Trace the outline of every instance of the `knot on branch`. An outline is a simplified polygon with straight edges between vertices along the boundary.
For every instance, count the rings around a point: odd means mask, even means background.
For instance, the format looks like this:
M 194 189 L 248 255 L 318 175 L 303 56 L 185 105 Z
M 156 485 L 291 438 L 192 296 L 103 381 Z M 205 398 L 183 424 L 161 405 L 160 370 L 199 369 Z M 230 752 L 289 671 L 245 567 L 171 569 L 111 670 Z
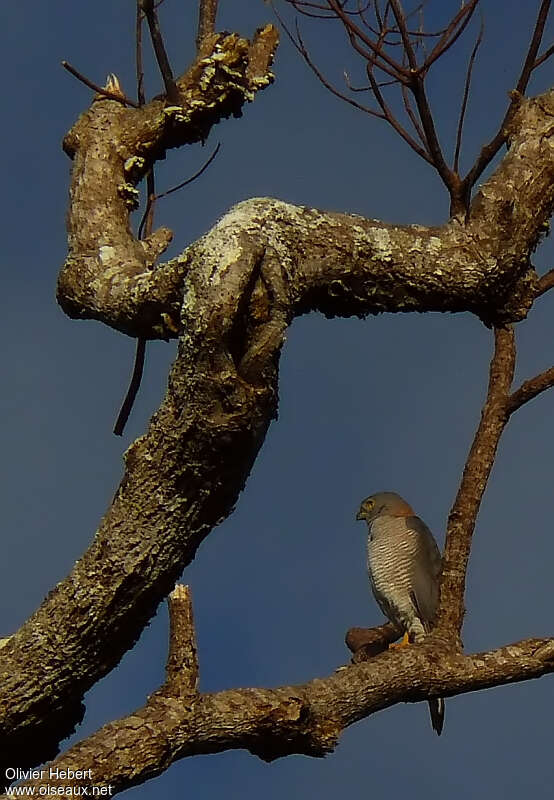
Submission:
M 494 296 L 494 303 L 489 307 L 485 306 L 479 310 L 479 318 L 489 328 L 505 326 L 522 320 L 526 318 L 536 298 L 538 290 L 538 275 L 526 260 L 513 283 L 509 281 L 503 291 L 501 287 L 497 287 L 497 292 Z
M 284 698 L 277 694 L 275 705 L 271 704 L 260 717 L 256 726 L 255 736 L 247 747 L 250 752 L 267 762 L 292 754 L 302 754 L 314 757 L 323 757 L 334 750 L 341 731 L 341 726 L 329 719 L 320 719 L 315 717 L 309 703 L 300 697 L 290 696 Z M 264 703 L 268 706 L 268 695 L 267 690 L 264 694 Z

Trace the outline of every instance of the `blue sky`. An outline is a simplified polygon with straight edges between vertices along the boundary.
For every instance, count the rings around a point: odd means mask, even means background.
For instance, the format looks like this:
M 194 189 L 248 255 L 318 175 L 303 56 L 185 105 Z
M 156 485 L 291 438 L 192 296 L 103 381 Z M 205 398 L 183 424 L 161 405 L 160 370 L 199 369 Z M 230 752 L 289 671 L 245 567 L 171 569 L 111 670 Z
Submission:
M 471 315 L 385 315 L 365 320 L 326 320 L 317 314 L 294 321 L 281 363 L 280 410 L 233 516 L 210 535 L 182 579 L 192 586 L 203 690 L 293 683 L 328 674 L 349 659 L 343 640 L 347 627 L 381 622 L 365 573 L 365 529 L 353 520 L 361 498 L 376 490 L 396 490 L 408 499 L 442 544 L 445 521 L 481 409 L 492 335 Z M 90 100 L 90 92 L 59 66 L 65 58 L 99 84 L 113 71 L 132 94 L 134 2 L 5 3 L 0 11 L 6 119 L 0 133 L 4 155 L 3 338 L 3 391 L 0 395 L 4 553 L 1 563 L 0 634 L 15 630 L 85 550 L 122 474 L 122 452 L 142 430 L 162 396 L 175 345 L 150 344 L 144 383 L 124 438 L 110 433 L 132 366 L 133 341 L 96 323 L 67 320 L 54 302 L 56 274 L 65 254 L 64 220 L 70 162 L 60 148 L 63 135 Z M 323 761 L 297 756 L 266 765 L 244 751 L 184 760 L 156 780 L 130 791 L 136 799 L 186 795 L 200 800 L 314 795 L 331 800 L 338 792 L 420 798 L 520 798 L 523 792 L 542 795 L 554 779 L 551 745 L 552 677 L 448 700 L 443 737 L 431 731 L 426 705 L 401 705 L 360 722 L 345 733 L 335 753 Z M 207 230 L 232 204 L 251 196 L 265 196 L 397 222 L 441 223 L 448 213 L 447 195 L 433 173 L 385 126 L 328 95 L 283 38 L 275 66 L 276 83 L 247 108 L 241 120 L 228 120 L 213 131 L 206 145 L 173 152 L 157 171 L 161 191 L 192 174 L 220 140 L 221 154 L 200 181 L 160 203 L 156 221 L 176 231 L 171 255 Z M 479 519 L 470 567 L 464 640 L 468 651 L 487 649 L 527 636 L 552 634 L 552 471 L 554 395 L 551 391 L 517 413 L 506 432 Z M 466 137 L 468 159 L 495 129 L 514 81 L 538 2 L 482 1 L 486 39 L 477 63 Z M 136 708 L 163 680 L 168 618 L 164 604 L 132 653 L 86 697 L 87 716 L 76 737 Z M 518 328 L 520 380 L 554 363 L 552 300 L 547 294 Z M 452 141 L 464 68 L 459 56 L 471 50 L 471 35 L 438 66 L 430 86 L 443 141 Z M 160 16 L 176 71 L 184 68 L 194 53 L 195 4 L 166 0 Z M 339 80 L 344 66 L 355 78 L 355 62 L 336 29 L 306 19 L 302 31 L 321 65 Z M 273 16 L 262 0 L 222 0 L 219 27 L 248 35 Z M 539 269 L 553 266 L 554 248 L 548 240 L 534 256 Z M 552 84 L 552 65 L 545 65 L 535 79 L 534 92 Z M 460 5 L 430 1 L 429 22 Z M 149 92 L 161 91 L 154 73 Z

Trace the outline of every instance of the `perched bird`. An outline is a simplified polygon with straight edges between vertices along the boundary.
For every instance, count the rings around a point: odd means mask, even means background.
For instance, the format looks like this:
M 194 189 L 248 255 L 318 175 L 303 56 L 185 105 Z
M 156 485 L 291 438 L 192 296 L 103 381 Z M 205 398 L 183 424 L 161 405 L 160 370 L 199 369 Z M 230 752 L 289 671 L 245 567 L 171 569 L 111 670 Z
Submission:
M 369 531 L 367 549 L 367 562 L 371 588 L 377 602 L 386 617 L 404 633 L 404 645 L 409 641 L 420 642 L 431 629 L 438 604 L 441 555 L 434 538 L 427 526 L 414 512 L 410 505 L 395 492 L 380 492 L 364 499 L 355 519 L 367 521 Z M 444 699 L 429 699 L 431 719 L 434 730 L 440 735 L 444 719 Z

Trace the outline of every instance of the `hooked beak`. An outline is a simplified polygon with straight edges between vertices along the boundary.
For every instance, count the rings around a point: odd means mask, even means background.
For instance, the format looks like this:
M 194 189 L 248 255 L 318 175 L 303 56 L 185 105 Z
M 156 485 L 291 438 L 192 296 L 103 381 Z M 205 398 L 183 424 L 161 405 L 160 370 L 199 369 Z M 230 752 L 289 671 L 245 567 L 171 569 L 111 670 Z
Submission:
M 361 520 L 365 520 L 365 515 L 363 511 L 361 510 L 357 513 L 356 518 L 356 520 L 359 521 Z

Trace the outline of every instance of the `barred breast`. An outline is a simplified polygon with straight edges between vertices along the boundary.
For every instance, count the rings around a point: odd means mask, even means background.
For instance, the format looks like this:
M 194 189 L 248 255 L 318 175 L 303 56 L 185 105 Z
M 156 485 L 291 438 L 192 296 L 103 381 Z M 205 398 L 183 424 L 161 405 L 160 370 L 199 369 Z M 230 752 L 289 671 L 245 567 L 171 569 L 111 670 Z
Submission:
M 412 578 L 414 561 L 417 556 L 417 539 L 407 527 L 404 517 L 381 516 L 372 522 L 369 529 L 367 560 L 371 587 L 374 595 L 384 614 L 394 623 L 406 631 L 417 614 L 412 598 Z

